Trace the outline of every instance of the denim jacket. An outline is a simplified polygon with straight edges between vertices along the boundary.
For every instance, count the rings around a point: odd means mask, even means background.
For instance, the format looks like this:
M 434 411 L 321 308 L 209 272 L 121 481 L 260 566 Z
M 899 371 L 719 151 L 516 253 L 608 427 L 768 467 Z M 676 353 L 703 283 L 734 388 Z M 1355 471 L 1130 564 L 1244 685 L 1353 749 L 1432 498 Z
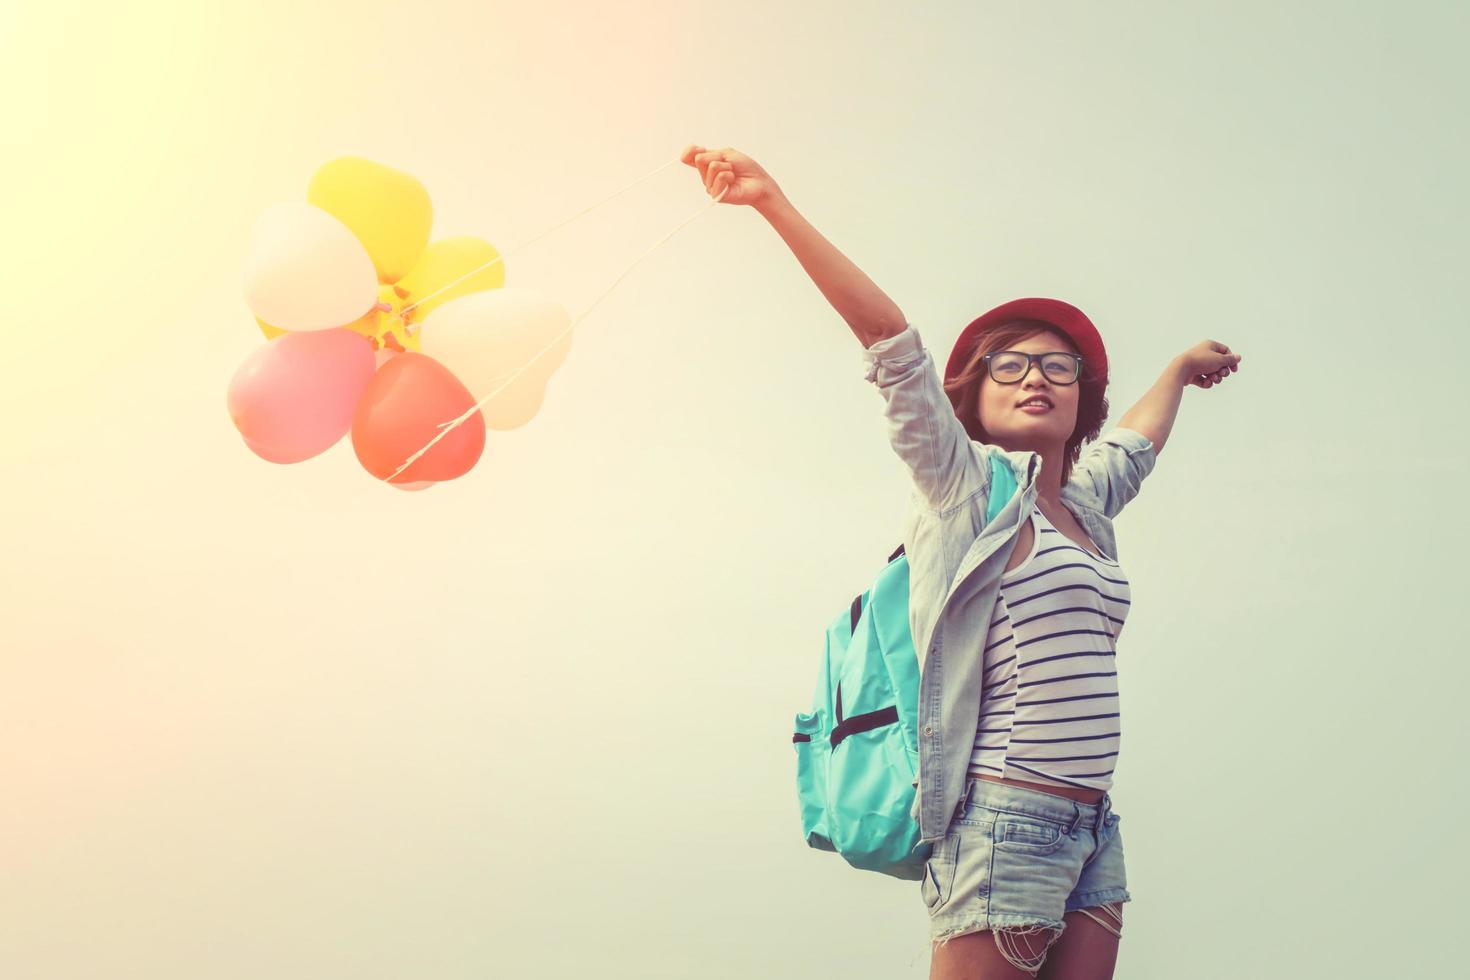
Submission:
M 867 380 L 876 384 L 884 399 L 889 442 L 912 476 L 911 508 L 903 526 L 903 542 L 909 566 L 910 628 L 921 671 L 918 713 L 919 769 L 913 815 L 919 822 L 921 842 L 936 843 L 944 837 L 963 793 L 978 722 L 981 697 L 982 652 L 999 590 L 1000 579 L 1036 497 L 1041 458 L 1035 451 L 1011 451 L 970 439 L 944 391 L 934 360 L 911 323 L 905 330 L 862 351 Z M 1157 459 L 1151 440 L 1132 430 L 1116 427 L 1085 448 L 1061 491 L 1061 499 L 1107 558 L 1118 560 L 1111 519 L 1134 497 Z M 1017 491 L 987 526 L 991 455 L 1001 455 L 1016 475 Z

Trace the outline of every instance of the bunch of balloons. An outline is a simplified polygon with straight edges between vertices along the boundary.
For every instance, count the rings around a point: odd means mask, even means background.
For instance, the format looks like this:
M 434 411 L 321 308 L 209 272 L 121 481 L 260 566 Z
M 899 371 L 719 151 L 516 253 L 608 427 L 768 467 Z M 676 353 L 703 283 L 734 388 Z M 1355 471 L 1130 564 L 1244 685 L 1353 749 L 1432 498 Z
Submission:
M 228 387 L 227 403 L 231 418 L 249 448 L 267 462 L 296 463 L 323 453 L 350 431 L 357 459 L 370 474 L 403 490 L 419 490 L 467 474 L 483 455 L 486 428 L 509 430 L 527 423 L 540 408 L 550 376 L 563 362 L 571 344 L 570 316 L 561 306 L 530 290 L 504 287 L 505 265 L 497 249 L 479 238 L 464 236 L 430 241 L 433 207 L 420 181 L 391 167 L 356 157 L 340 157 L 321 166 L 308 184 L 306 201 L 274 204 L 256 222 L 244 283 L 244 299 L 268 341 L 241 364 Z M 469 418 L 459 419 L 494 391 L 496 395 Z

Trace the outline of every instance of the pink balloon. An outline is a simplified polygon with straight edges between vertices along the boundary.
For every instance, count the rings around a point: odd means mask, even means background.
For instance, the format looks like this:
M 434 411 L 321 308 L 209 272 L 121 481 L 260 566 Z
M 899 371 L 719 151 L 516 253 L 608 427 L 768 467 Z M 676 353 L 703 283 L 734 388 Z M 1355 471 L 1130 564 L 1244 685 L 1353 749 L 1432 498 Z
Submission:
M 271 340 L 250 355 L 237 370 L 228 388 L 227 403 L 232 420 L 249 448 L 265 460 L 277 463 L 295 463 L 314 457 L 334 445 L 350 430 L 355 410 L 377 367 L 370 340 L 348 328 L 285 333 Z

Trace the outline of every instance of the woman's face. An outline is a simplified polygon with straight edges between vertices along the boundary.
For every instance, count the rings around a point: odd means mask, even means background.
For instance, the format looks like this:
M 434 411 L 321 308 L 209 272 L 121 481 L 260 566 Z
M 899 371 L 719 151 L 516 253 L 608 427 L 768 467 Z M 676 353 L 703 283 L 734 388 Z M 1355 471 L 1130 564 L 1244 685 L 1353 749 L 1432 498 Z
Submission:
M 988 372 L 982 375 L 978 397 L 978 415 L 983 426 L 993 440 L 1009 448 L 1041 451 L 1043 447 L 1062 447 L 1076 427 L 1080 390 L 1079 383 L 1064 384 L 1049 378 L 1043 371 L 1040 361 L 1032 361 L 1022 378 L 1016 383 L 998 383 Z M 1050 331 L 1044 331 L 1025 340 L 1013 343 L 1005 349 L 1036 354 L 1055 352 L 1076 353 L 1075 349 L 1063 335 Z M 1051 407 L 1043 410 L 1021 408 L 1021 402 L 1038 397 L 1050 402 Z M 997 351 L 992 363 L 1000 356 Z

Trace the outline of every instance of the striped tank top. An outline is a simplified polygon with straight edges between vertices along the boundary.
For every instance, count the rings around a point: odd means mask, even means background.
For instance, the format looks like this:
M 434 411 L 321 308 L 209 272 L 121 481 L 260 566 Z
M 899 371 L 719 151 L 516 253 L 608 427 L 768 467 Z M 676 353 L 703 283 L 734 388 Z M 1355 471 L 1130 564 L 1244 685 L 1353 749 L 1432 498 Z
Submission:
M 1115 647 L 1130 604 L 1129 583 L 1119 563 L 1101 559 L 1067 537 L 1032 507 L 1033 543 L 1031 552 L 1019 566 L 1003 574 L 985 645 L 980 715 L 969 767 L 970 773 L 1089 789 L 1110 790 L 1121 738 Z

